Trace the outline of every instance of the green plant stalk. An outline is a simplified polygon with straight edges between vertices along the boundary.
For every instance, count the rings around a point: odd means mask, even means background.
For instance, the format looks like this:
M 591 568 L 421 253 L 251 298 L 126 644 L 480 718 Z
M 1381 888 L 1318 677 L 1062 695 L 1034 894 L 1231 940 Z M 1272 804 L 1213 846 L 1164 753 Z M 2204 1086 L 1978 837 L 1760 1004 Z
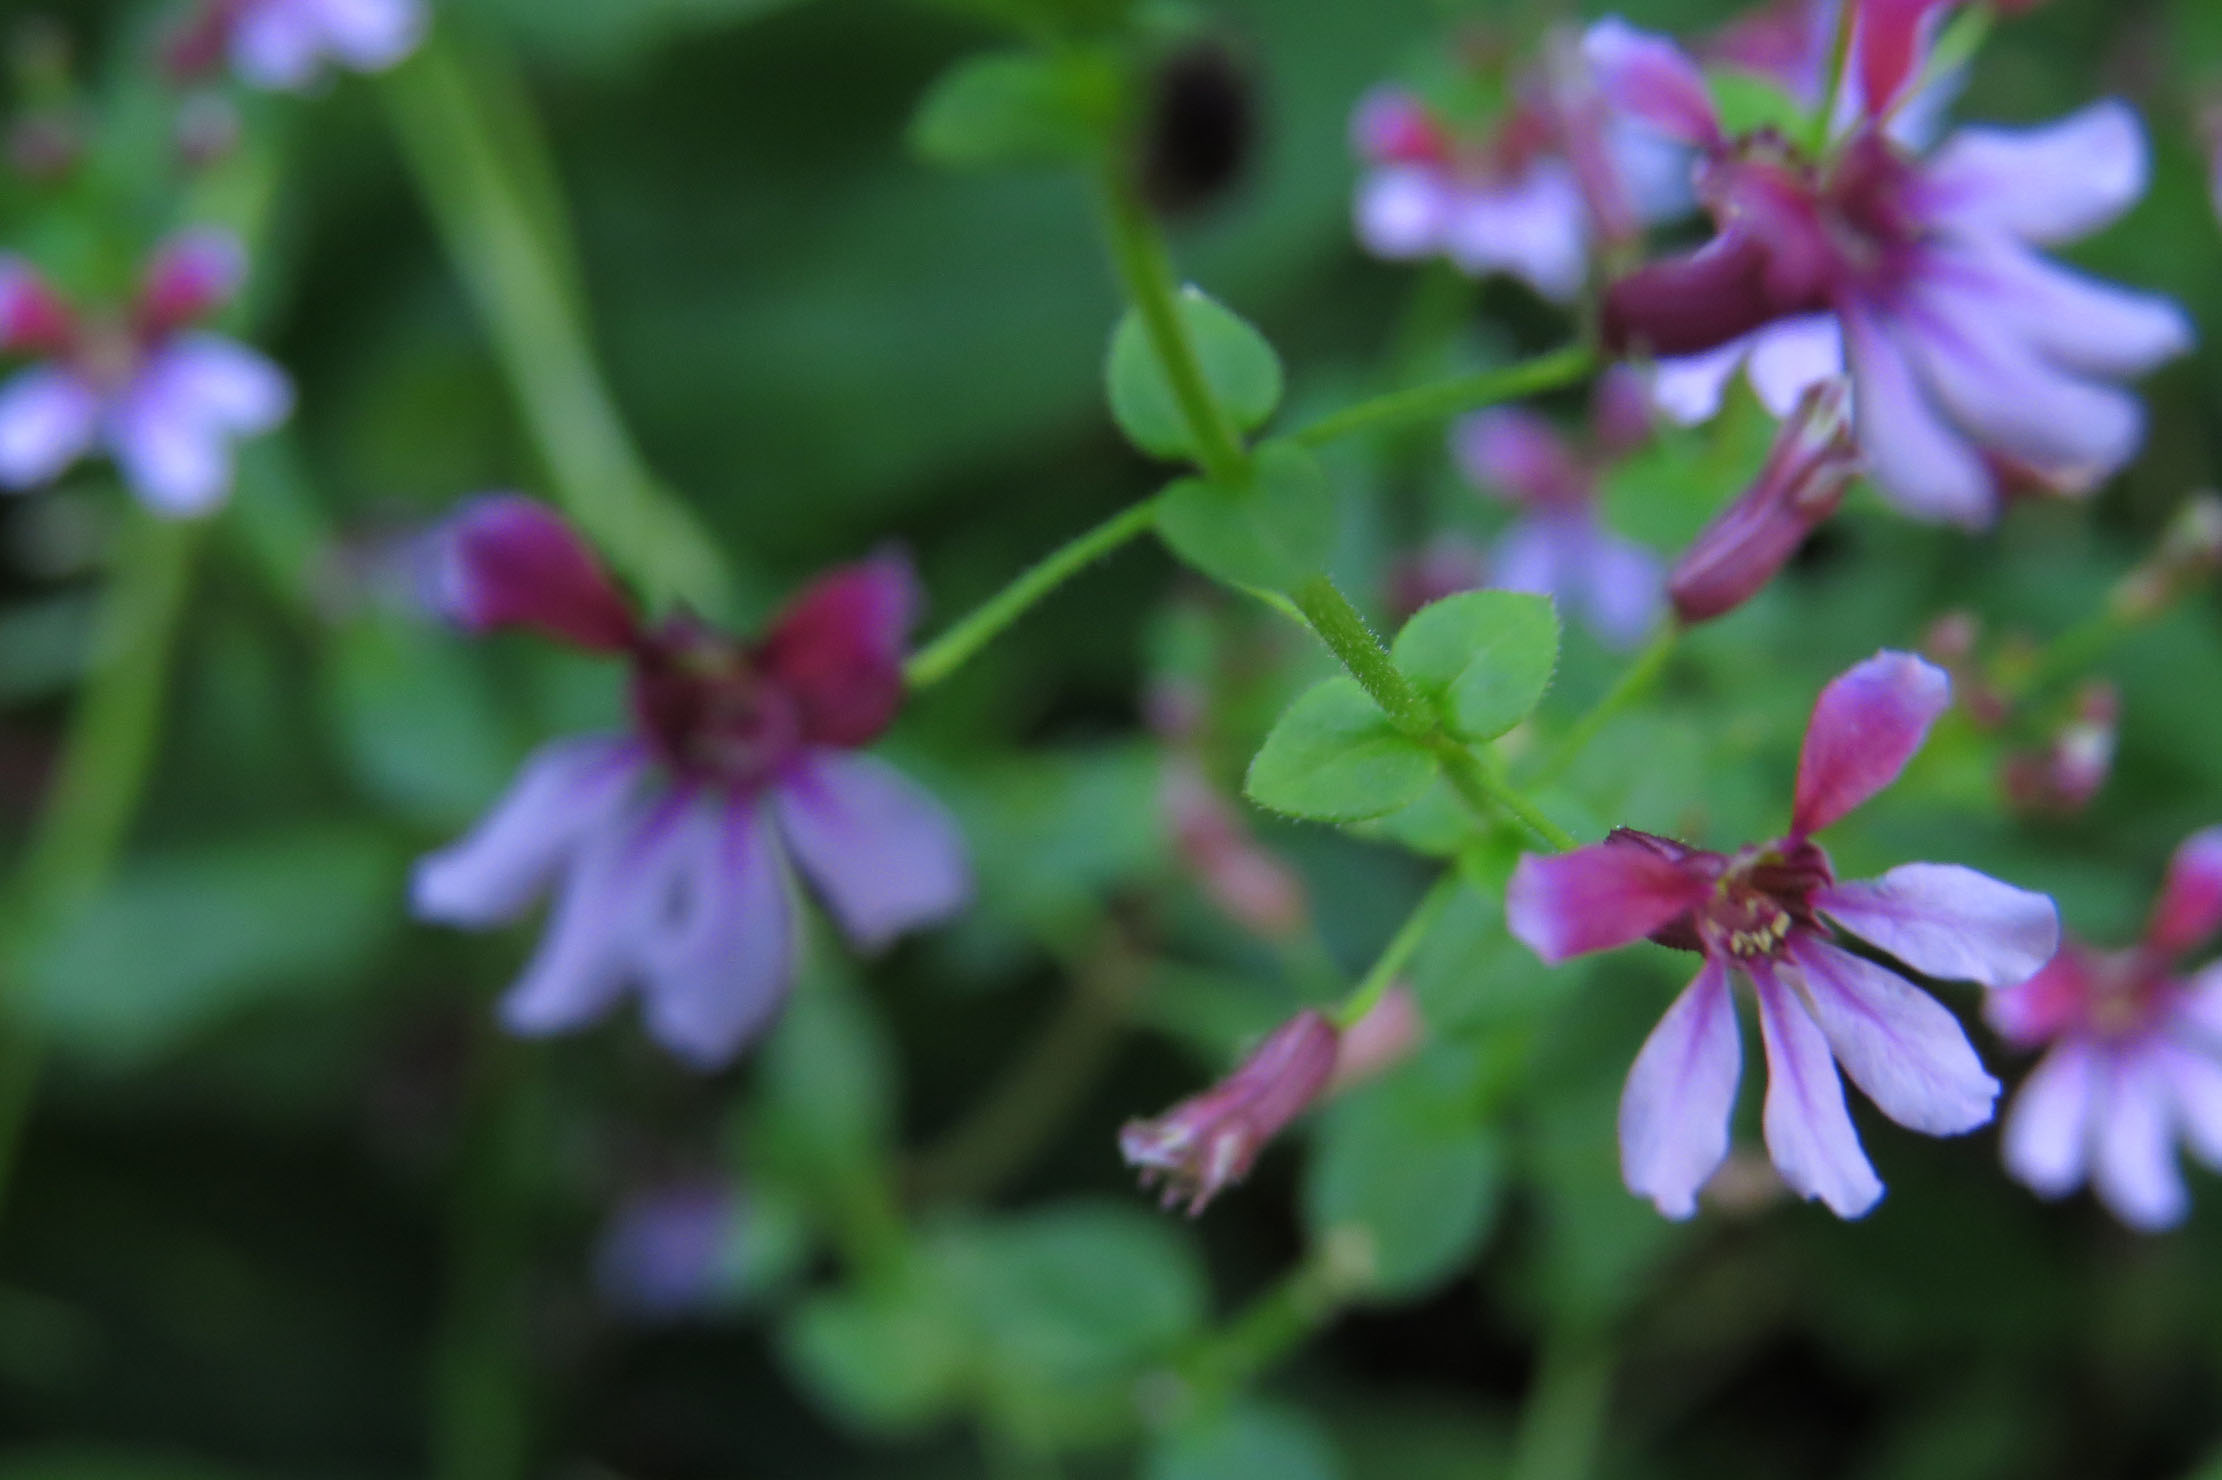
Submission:
M 1580 846 L 1580 842 L 1519 791 L 1502 780 L 1469 747 L 1451 740 L 1439 740 L 1435 746 L 1446 778 L 1468 807 L 1479 815 L 1488 816 L 1500 813 L 1509 816 L 1538 841 L 1556 851 L 1568 851 Z
M 1337 1028 L 1347 1030 L 1368 1015 L 1381 1001 L 1463 884 L 1455 868 L 1445 873 L 1430 887 L 1351 993 L 1329 1015 Z
M 1522 1411 L 1510 1469 L 1513 1480 L 1584 1480 L 1592 1472 L 1609 1412 L 1614 1360 L 1610 1342 L 1585 1330 L 1555 1330 L 1546 1334 L 1533 1388 Z
M 1586 750 L 1605 726 L 1648 692 L 1668 664 L 1686 628 L 1671 620 L 1621 673 L 1607 693 L 1574 723 L 1558 746 L 1530 779 L 1533 785 L 1545 785 L 1559 778 Z
M 905 667 L 905 680 L 912 690 L 922 689 L 942 681 L 1071 577 L 1154 526 L 1159 500 L 1153 496 L 1120 512 L 1052 551 L 911 657 Z
M 1115 267 L 1171 388 L 1196 446 L 1199 465 L 1212 483 L 1237 488 L 1246 478 L 1248 460 L 1236 425 L 1211 389 L 1178 302 L 1178 287 L 1164 240 L 1147 208 L 1126 178 L 1120 162 L 1106 167 L 1104 191 L 1107 234 Z
M 1294 433 L 1294 441 L 1313 448 L 1360 433 L 1431 421 L 1573 385 L 1587 377 L 1597 367 L 1595 352 L 1578 343 L 1514 365 L 1452 377 L 1373 398 L 1329 415 Z
M 1315 575 L 1289 593 L 1313 630 L 1400 731 L 1415 739 L 1427 741 L 1440 732 L 1440 721 L 1424 697 L 1394 664 L 1378 636 L 1327 575 Z
M 197 523 L 161 519 L 131 507 L 119 536 L 90 670 L 65 737 L 58 770 L 0 912 L 0 998 L 19 992 L 26 956 L 95 894 L 120 853 L 152 770 L 177 631 L 202 530 Z M 0 1017 L 0 1202 L 5 1197 L 36 1090 L 44 1048 L 38 1035 L 18 1014 Z
M 1315 1249 L 1217 1331 L 1205 1336 L 1178 1361 L 1179 1372 L 1206 1395 L 1231 1393 L 1286 1356 L 1331 1320 L 1354 1289 L 1353 1273 L 1331 1247 Z
M 520 95 L 511 92 L 506 115 L 496 103 L 503 95 L 492 69 L 467 60 L 452 37 L 441 31 L 380 82 L 394 129 L 436 227 L 485 324 L 559 502 L 618 568 L 656 605 L 682 601 L 715 615 L 730 608 L 732 575 L 690 510 L 656 479 L 630 436 L 591 351 L 576 273 L 560 231 L 561 211 L 544 145 Z

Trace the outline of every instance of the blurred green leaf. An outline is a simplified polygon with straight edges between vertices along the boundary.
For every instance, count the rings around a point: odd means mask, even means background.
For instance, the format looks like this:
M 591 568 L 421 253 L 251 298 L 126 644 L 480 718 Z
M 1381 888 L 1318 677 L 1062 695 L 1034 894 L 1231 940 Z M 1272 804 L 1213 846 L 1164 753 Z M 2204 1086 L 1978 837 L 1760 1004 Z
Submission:
M 1561 630 L 1555 608 L 1546 596 L 1482 589 L 1438 600 L 1412 617 L 1398 634 L 1391 650 L 1395 663 L 1436 704 L 1454 733 L 1471 740 L 1492 740 L 1518 725 L 1540 703 L 1556 668 Z
M 478 663 L 454 635 L 420 621 L 372 618 L 352 623 L 333 633 L 325 648 L 325 709 L 343 755 L 365 793 L 407 818 L 428 826 L 449 827 L 468 820 L 505 786 L 516 760 Z
M 1337 505 L 1320 465 L 1308 452 L 1288 444 L 1265 444 L 1251 459 L 1248 482 L 1240 488 L 1226 488 L 1200 477 L 1183 478 L 1167 488 L 1160 502 L 1158 531 L 1177 556 L 1216 580 L 1259 590 L 1288 590 L 1321 570 L 1332 549 L 1336 532 Z
M 806 974 L 764 1048 L 758 1079 L 754 1153 L 800 1185 L 827 1191 L 858 1169 L 874 1165 L 893 1136 L 896 1065 L 883 1028 L 868 998 L 840 970 L 822 967 Z
M 136 1066 L 169 1050 L 194 1033 L 251 1006 L 293 997 L 326 996 L 358 979 L 382 942 L 402 928 L 401 851 L 386 837 L 353 829 L 311 828 L 128 863 L 103 893 L 33 952 L 27 966 L 22 1009 L 68 1051 L 117 1067 Z
M 1709 71 L 1706 82 L 1720 117 L 1722 132 L 1732 138 L 1768 128 L 1790 139 L 1807 139 L 1811 131 L 1808 108 L 1774 80 L 1740 68 L 1724 67 Z
M 874 1434 L 898 1435 L 924 1428 L 954 1409 L 967 1379 L 971 1353 L 963 1311 L 928 1270 L 915 1267 L 903 1275 L 863 1287 L 819 1294 L 798 1305 L 780 1332 L 780 1345 L 789 1370 L 828 1412 L 854 1429 Z
M 1154 1442 L 1142 1466 L 1143 1480 L 1335 1480 L 1344 1472 L 1325 1433 L 1300 1411 L 1250 1401 L 1222 1411 L 1212 1412 L 1175 1429 Z
M 1120 77 L 1112 58 L 1093 50 L 1066 50 L 1053 53 L 1005 53 L 966 59 L 938 78 L 912 118 L 909 137 L 912 148 L 930 162 L 956 168 L 1087 162 L 1105 149 L 1118 102 Z
M 1238 428 L 1248 432 L 1263 424 L 1278 406 L 1284 385 L 1279 357 L 1264 336 L 1237 315 L 1192 286 L 1181 293 L 1178 304 L 1206 381 Z M 1107 367 L 1109 397 L 1115 421 L 1137 447 L 1168 460 L 1193 460 L 1197 451 L 1186 419 L 1137 311 L 1129 309 L 1114 332 Z
M 803 0 L 565 0 L 555 5 L 542 0 L 445 0 L 459 11 L 474 12 L 496 19 L 528 48 L 576 67 L 605 70 L 634 61 L 655 46 L 697 33 L 741 25 L 798 5 Z
M 1298 698 L 1275 725 L 1252 762 L 1245 783 L 1246 794 L 1260 805 L 1292 816 L 1328 821 L 1351 821 L 1383 816 L 1418 801 L 1436 776 L 1437 760 L 1422 744 L 1399 731 L 1354 679 L 1339 677 L 1323 681 Z

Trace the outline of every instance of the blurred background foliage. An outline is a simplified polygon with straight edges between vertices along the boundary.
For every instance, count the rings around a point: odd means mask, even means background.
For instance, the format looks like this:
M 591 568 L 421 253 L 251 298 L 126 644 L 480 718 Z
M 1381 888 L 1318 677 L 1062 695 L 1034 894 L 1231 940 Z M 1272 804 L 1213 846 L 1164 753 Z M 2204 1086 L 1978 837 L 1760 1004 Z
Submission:
M 675 1070 L 625 1021 L 544 1046 L 501 1042 L 487 1012 L 527 943 L 417 929 L 401 908 L 407 861 L 466 825 L 538 740 L 615 714 L 613 676 L 519 640 L 467 646 L 416 616 L 394 576 L 393 544 L 465 493 L 554 477 L 399 146 L 424 58 L 301 105 L 249 99 L 249 127 L 279 141 L 251 320 L 301 386 L 296 422 L 247 453 L 235 506 L 208 535 L 149 801 L 110 885 L 30 957 L 12 1003 L 54 1050 L 0 1227 L 0 1480 L 1132 1475 L 1158 1480 L 1402 1480 L 1800 1474 L 1873 1480 L 2192 1475 L 2222 1434 L 2222 1206 L 2206 1184 L 2183 1231 L 2137 1238 L 2082 1200 L 2046 1207 L 2000 1173 L 1995 1133 L 1929 1143 L 1858 1113 L 1890 1196 L 1857 1225 L 1767 1195 L 1763 1177 L 1692 1226 L 1667 1225 L 1619 1186 L 1612 1121 L 1620 1079 L 1686 960 L 1644 951 L 1548 973 L 1505 938 L 1496 899 L 1513 853 L 1482 857 L 1411 969 L 1433 1040 L 1408 1066 L 1330 1106 L 1200 1222 L 1161 1216 L 1129 1187 L 1113 1132 L 1216 1075 L 1248 1037 L 1362 970 L 1426 885 L 1431 865 L 1392 842 L 1252 819 L 1305 882 L 1314 927 L 1275 951 L 1213 910 L 1169 842 L 1144 694 L 1171 675 L 1209 693 L 1202 764 L 1229 792 L 1275 712 L 1328 661 L 1276 617 L 1202 590 L 1151 546 L 1095 569 L 905 715 L 892 748 L 957 807 L 980 860 L 981 901 L 961 924 L 860 966 L 822 942 L 787 1019 L 752 1061 L 708 1081 Z M 1102 409 L 1102 359 L 1118 306 L 1086 182 L 1056 169 L 949 172 L 920 161 L 909 121 L 937 77 L 1048 0 L 447 0 L 438 45 L 547 145 L 556 178 L 522 188 L 568 234 L 607 383 L 649 466 L 683 496 L 732 565 L 732 607 L 754 617 L 818 566 L 895 540 L 917 556 L 938 627 L 1049 547 L 1157 486 Z M 2153 381 L 2148 455 L 2091 506 L 2027 506 L 1980 539 L 1905 525 L 1863 493 L 1773 591 L 1684 645 L 1656 699 L 1610 726 L 1549 799 L 1587 834 L 1619 822 L 1724 844 L 1780 826 L 1804 712 L 1827 675 L 1961 607 L 2039 646 L 2085 622 L 2216 461 L 2222 265 L 2194 114 L 2222 79 L 2222 12 L 2206 0 L 2056 0 L 2000 30 L 1969 84 L 1963 115 L 2033 122 L 2115 89 L 2141 101 L 2155 147 L 2150 198 L 2078 260 L 2187 303 L 2206 346 Z M 1218 39 L 1255 86 L 1256 149 L 1232 191 L 1176 227 L 1182 270 L 1269 334 L 1290 370 L 1289 423 L 1430 370 L 1551 348 L 1565 326 L 1521 291 L 1367 262 L 1350 241 L 1352 102 L 1476 23 L 1523 44 L 1572 13 L 1533 4 L 1220 0 L 1150 24 Z M 2089 667 L 2121 687 L 2120 761 L 2095 807 L 2069 818 L 2011 816 L 1995 782 L 2002 749 L 2034 743 L 2063 696 L 2005 735 L 1948 723 L 1907 781 L 1833 836 L 1846 873 L 1939 856 L 2055 892 L 2074 931 L 2126 940 L 2176 839 L 2222 815 L 2222 630 L 2205 592 L 2100 651 Z M 113 507 L 98 474 L 0 510 L 0 802 L 26 818 L 86 655 Z M 1433 431 L 1336 451 L 1339 579 L 1378 612 L 1390 559 L 1442 528 L 1483 537 L 1502 516 L 1457 480 Z M 711 1175 L 739 1188 L 699 1304 L 652 1320 L 595 1271 L 615 1211 L 646 1188 Z M 1742 484 L 1765 440 L 1748 407 L 1707 444 L 1673 439 L 1611 480 L 1614 522 L 1671 550 Z M 56 5 L 90 78 L 127 103 L 161 6 Z M 1611 681 L 1620 660 L 1571 633 L 1552 697 L 1505 752 L 1530 759 Z M 1727 13 L 1711 0 L 1628 3 L 1639 23 L 1696 28 Z M 35 231 L 37 201 L 15 193 L 9 230 Z

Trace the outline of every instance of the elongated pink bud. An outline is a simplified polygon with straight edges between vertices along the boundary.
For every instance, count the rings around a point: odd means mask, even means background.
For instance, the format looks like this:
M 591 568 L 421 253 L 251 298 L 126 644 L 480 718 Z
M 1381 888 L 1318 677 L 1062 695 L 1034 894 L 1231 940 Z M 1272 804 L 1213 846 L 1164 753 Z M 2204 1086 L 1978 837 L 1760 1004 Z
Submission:
M 1164 1182 L 1163 1203 L 1168 1207 L 1185 1200 L 1191 1216 L 1201 1212 L 1222 1189 L 1243 1179 L 1265 1145 L 1321 1096 L 1335 1067 L 1340 1034 L 1321 1013 L 1307 1009 L 1277 1029 L 1225 1080 L 1153 1119 L 1129 1121 L 1121 1130 L 1118 1143 L 1126 1162 L 1139 1169 L 1145 1187 Z
M 1736 609 L 1770 582 L 1818 524 L 1834 513 L 1860 462 L 1849 419 L 1849 386 L 1835 378 L 1812 388 L 1786 423 L 1754 484 L 1697 537 L 1669 574 L 1668 591 L 1678 616 L 1686 623 L 1703 622 Z
M 453 516 L 436 539 L 431 599 L 443 614 L 475 632 L 524 626 L 591 651 L 617 652 L 631 644 L 638 630 L 632 611 L 584 540 L 552 509 L 517 494 L 491 494 L 472 500 Z

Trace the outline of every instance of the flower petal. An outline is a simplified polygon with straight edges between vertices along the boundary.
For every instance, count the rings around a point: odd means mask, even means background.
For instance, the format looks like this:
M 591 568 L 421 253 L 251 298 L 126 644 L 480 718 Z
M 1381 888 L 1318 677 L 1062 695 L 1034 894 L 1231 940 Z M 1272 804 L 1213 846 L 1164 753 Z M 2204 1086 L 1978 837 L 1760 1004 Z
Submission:
M 1664 611 L 1664 564 L 1651 549 L 1594 528 L 1586 544 L 1587 557 L 1580 569 L 1584 587 L 1582 606 L 1595 633 L 1605 645 L 1622 650 L 1633 648 L 1655 627 Z
M 1754 976 L 1769 1077 L 1762 1120 L 1770 1156 L 1787 1185 L 1802 1197 L 1820 1200 L 1840 1216 L 1854 1219 L 1871 1209 L 1884 1191 L 1861 1147 L 1851 1121 L 1827 1039 L 1792 991 L 1769 971 Z
M 1555 597 L 1562 607 L 1569 605 L 1582 574 L 1579 563 L 1585 544 L 1566 518 L 1534 517 L 1516 520 L 1497 541 L 1489 554 L 1486 582 L 1497 589 Z
M 0 486 L 21 490 L 51 482 L 89 450 L 98 432 L 101 404 L 98 394 L 76 377 L 48 367 L 33 367 L 0 386 Z
M 625 649 L 635 637 L 636 625 L 631 609 L 583 538 L 560 516 L 540 502 L 514 494 L 489 494 L 467 501 L 430 539 L 429 600 L 443 615 L 475 632 L 525 626 L 594 652 L 616 652 Z
M 1991 524 L 1999 501 L 1994 481 L 1968 440 L 1942 419 L 1900 348 L 1883 325 L 1863 309 L 1851 309 L 1842 318 L 1853 379 L 1857 434 L 1877 486 L 1890 500 L 1915 517 L 1980 529 Z
M 221 502 L 230 489 L 233 469 L 231 450 L 223 431 L 199 414 L 198 408 L 164 380 L 150 374 L 140 376 L 110 411 L 106 433 L 114 456 L 130 485 L 151 509 L 174 518 L 205 513 Z
M 2040 245 L 2077 240 L 2108 225 L 2144 195 L 2150 169 L 2142 130 L 2134 110 L 2120 99 L 2108 99 L 2048 125 L 2028 129 L 1964 128 L 1945 141 L 1923 172 L 1924 187 L 1954 227 L 2000 230 Z
M 793 904 L 786 888 L 768 809 L 752 804 L 698 807 L 681 839 L 669 897 L 640 946 L 647 1030 L 667 1050 L 700 1070 L 712 1070 L 729 1063 L 785 1002 L 793 975 Z
M 2192 950 L 2222 927 L 2222 827 L 2210 827 L 2192 835 L 2179 846 L 2170 862 L 2165 884 L 2146 932 L 2146 943 L 2155 950 L 2172 956 Z
M 1711 420 L 1721 409 L 1731 379 L 1752 348 L 1755 339 L 1749 335 L 1700 353 L 1657 360 L 1652 370 L 1651 400 L 1663 415 L 1681 426 L 1693 426 Z
M 1709 887 L 1705 878 L 1642 846 L 1607 841 L 1555 855 L 1522 855 L 1508 885 L 1505 905 L 1508 930 L 1548 964 L 1638 941 L 1703 900 Z
M 1929 977 L 1976 982 L 1991 988 L 2007 988 L 2028 980 L 2052 959 L 2059 946 L 2058 909 L 2049 897 L 2012 886 L 1957 864 L 1914 863 L 1895 868 L 1876 880 L 1837 885 L 1816 896 L 1817 908 L 1848 931 Z
M 2189 1149 L 2210 1169 L 2222 1170 L 2222 1061 L 2204 1049 L 2163 1039 L 2155 1048 L 2159 1064 L 2171 1087 L 2177 1118 Z
M 307 88 L 315 79 L 321 55 L 321 38 L 314 14 L 304 5 L 283 0 L 247 6 L 239 13 L 231 31 L 231 55 L 234 68 L 249 85 L 272 90 L 292 91 Z
M 276 428 L 290 415 L 295 398 L 287 375 L 263 354 L 217 334 L 196 333 L 176 336 L 150 361 L 143 375 L 162 378 L 164 396 L 212 425 L 242 436 L 258 435 Z
M 315 0 L 328 50 L 353 69 L 368 72 L 384 70 L 408 55 L 421 39 L 428 19 L 424 5 L 417 0 Z
M 1624 1181 L 1632 1192 L 1650 1199 L 1665 1217 L 1680 1220 L 1695 1215 L 1697 1193 L 1728 1155 L 1729 1127 L 1740 1071 L 1740 1042 L 1727 969 L 1710 958 L 1649 1035 L 1630 1072 L 1619 1107 L 1619 1130 Z
M 2169 1083 L 2150 1053 L 2131 1049 L 2112 1052 L 2103 1061 L 2092 1181 L 2099 1196 L 2126 1224 L 2152 1232 L 2181 1222 L 2189 1201 L 2175 1158 L 2173 1109 Z
M 918 584 L 909 562 L 899 555 L 887 554 L 833 570 L 806 587 L 773 622 L 757 654 L 763 668 L 801 707 L 805 740 L 824 745 L 856 747 L 876 738 L 895 717 L 903 698 L 902 658 L 919 603 Z
M 1882 117 L 1921 70 L 1926 60 L 1923 31 L 1930 15 L 1944 0 L 1845 0 L 1857 5 L 1856 73 L 1863 106 L 1870 117 Z
M 1778 420 L 1792 416 L 1809 390 L 1844 374 L 1844 341 L 1836 316 L 1824 313 L 1795 316 L 1766 326 L 1754 333 L 1748 367 L 1749 378 L 1762 403 Z
M 1588 213 L 1572 175 L 1560 165 L 1537 165 L 1518 180 L 1497 188 L 1461 190 L 1453 194 L 1445 224 L 1444 248 L 1454 264 L 1474 276 L 1500 270 L 1520 278 L 1544 298 L 1557 303 L 1569 302 L 1582 288 L 1588 269 Z
M 1802 972 L 1807 1001 L 1843 1072 L 1891 1119 L 1910 1129 L 1933 1135 L 1959 1135 L 1990 1122 L 2000 1084 L 1985 1071 L 1955 1016 L 1929 994 L 1885 968 L 1818 941 L 1794 935 L 1790 954 Z
M 1671 39 L 1634 28 L 1615 16 L 1594 23 L 1584 35 L 1582 49 L 1601 91 L 1619 109 L 1681 144 L 1703 147 L 1718 142 L 1722 133 L 1711 95 L 1700 69 Z
M 467 927 L 492 927 L 521 917 L 577 840 L 610 824 L 643 774 L 637 747 L 617 737 L 599 736 L 560 741 L 542 748 L 528 759 L 510 789 L 467 836 L 417 863 L 411 880 L 412 909 L 421 918 Z
M 2084 1020 L 2103 967 L 2082 944 L 2069 939 L 2040 971 L 2022 983 L 1989 992 L 1984 1003 L 1984 1015 L 1994 1030 L 2015 1044 L 2029 1048 L 2050 1041 Z
M 1792 828 L 1798 836 L 1812 835 L 1838 820 L 1893 782 L 1924 742 L 1929 729 L 1950 703 L 1950 679 L 1943 670 L 1912 654 L 1884 651 L 1839 675 L 1822 691 L 1811 717 L 1799 763 Z
M 1557 428 L 1545 416 L 1520 408 L 1495 408 L 1467 415 L 1455 424 L 1450 438 L 1453 455 L 1467 478 L 1486 492 L 1514 496 L 1516 501 L 1537 504 L 1558 504 L 1580 499 L 1587 491 L 1587 477 Z
M 954 820 L 937 801 L 885 763 L 866 756 L 817 751 L 807 755 L 787 772 L 775 794 L 780 824 L 798 862 L 854 943 L 874 951 L 905 931 L 946 918 L 965 906 L 973 883 L 963 841 Z
M 2073 1040 L 2060 1044 L 2041 1061 L 2024 1082 L 2008 1112 L 2002 1138 L 2003 1161 L 2012 1176 L 2046 1198 L 2062 1196 L 2082 1183 L 2088 1171 L 2100 1089 L 2099 1066 L 2089 1047 Z
M 1354 224 L 1360 243 L 1373 255 L 1396 262 L 1430 256 L 1442 248 L 1452 207 L 1451 194 L 1440 169 L 1420 166 L 1390 166 L 1370 172 L 1361 180 L 1354 204 Z
M 2009 317 L 2023 342 L 2063 368 L 2087 375 L 2120 378 L 2138 376 L 2189 350 L 2196 337 L 2189 318 L 2174 300 L 2131 290 L 2079 273 L 2041 256 L 2008 237 L 1984 237 L 1940 246 L 1936 259 L 1949 272 L 1986 292 L 1994 309 Z

